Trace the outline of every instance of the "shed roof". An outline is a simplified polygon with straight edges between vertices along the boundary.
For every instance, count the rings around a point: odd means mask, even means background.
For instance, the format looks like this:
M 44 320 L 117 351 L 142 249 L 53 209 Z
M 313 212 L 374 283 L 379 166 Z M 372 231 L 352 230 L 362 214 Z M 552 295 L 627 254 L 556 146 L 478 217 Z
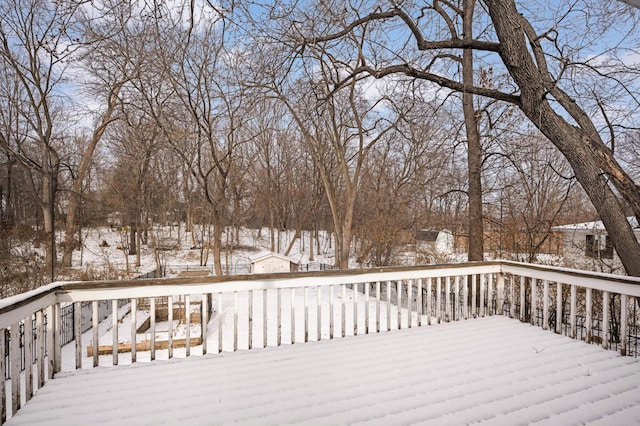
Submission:
M 600 231 L 607 231 L 602 221 L 598 220 L 599 221 L 594 221 L 578 223 L 555 226 L 551 230 L 562 231 L 589 230 Z M 627 219 L 630 225 L 636 230 L 640 229 L 637 219 L 633 216 L 629 216 Z
M 268 251 L 262 251 L 250 257 L 249 256 L 250 263 L 254 263 L 261 260 L 266 259 L 270 257 L 274 257 L 283 260 L 291 262 L 295 262 L 292 258 L 285 256 L 281 254 Z

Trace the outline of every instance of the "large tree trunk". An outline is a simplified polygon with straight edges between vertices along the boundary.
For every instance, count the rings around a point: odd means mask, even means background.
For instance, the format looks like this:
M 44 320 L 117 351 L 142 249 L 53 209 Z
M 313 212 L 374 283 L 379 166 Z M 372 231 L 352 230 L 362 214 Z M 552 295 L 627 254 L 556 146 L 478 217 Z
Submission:
M 509 72 L 520 88 L 520 107 L 525 114 L 565 156 L 572 167 L 577 179 L 584 189 L 599 214 L 625 269 L 629 275 L 640 276 L 640 246 L 627 220 L 624 209 L 618 198 L 609 185 L 607 177 L 611 176 L 622 181 L 615 186 L 628 188 L 627 193 L 621 191 L 623 196 L 633 204 L 640 195 L 628 181 L 613 157 L 602 156 L 606 151 L 597 133 L 593 132 L 593 125 L 582 110 L 558 88 L 553 87 L 541 57 L 532 58 L 530 48 L 536 55 L 536 44 L 528 41 L 525 32 L 528 24 L 516 9 L 513 0 L 485 0 L 501 44 L 500 54 Z M 577 122 L 577 126 L 573 125 L 553 110 L 547 99 L 550 93 Z
M 484 256 L 483 231 L 482 185 L 481 181 L 482 163 L 482 151 L 478 125 L 473 102 L 474 98 L 470 92 L 463 92 L 462 97 L 464 119 L 468 148 L 468 232 L 469 236 L 468 261 L 482 261 Z M 463 83 L 465 87 L 473 87 L 474 83 L 473 56 L 473 49 L 463 49 L 462 68 Z M 472 41 L 472 29 L 475 0 L 465 0 L 463 12 L 463 39 Z

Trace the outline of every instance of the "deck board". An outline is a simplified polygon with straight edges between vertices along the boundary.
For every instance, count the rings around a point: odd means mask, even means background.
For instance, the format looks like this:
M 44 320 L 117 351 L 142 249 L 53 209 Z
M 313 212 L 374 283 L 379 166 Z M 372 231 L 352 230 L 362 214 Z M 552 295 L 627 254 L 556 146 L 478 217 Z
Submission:
M 146 363 L 63 373 L 45 385 L 8 424 L 220 424 L 376 424 L 387 425 L 434 424 L 635 424 L 640 412 L 640 361 L 503 317 L 496 316 L 459 322 L 323 341 Z

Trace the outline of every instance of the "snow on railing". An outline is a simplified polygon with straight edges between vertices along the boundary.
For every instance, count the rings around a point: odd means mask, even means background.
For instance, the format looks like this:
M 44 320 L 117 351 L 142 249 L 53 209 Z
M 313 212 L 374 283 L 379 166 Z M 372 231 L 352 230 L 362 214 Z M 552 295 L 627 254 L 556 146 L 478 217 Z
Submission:
M 207 353 L 212 342 L 217 352 L 327 339 L 399 329 L 497 314 L 506 315 L 608 348 L 618 349 L 623 355 L 638 353 L 638 316 L 636 310 L 640 296 L 640 279 L 510 262 L 479 262 L 463 264 L 238 276 L 82 282 L 60 282 L 0 301 L 0 351 L 6 355 L 0 358 L 0 417 L 3 422 L 33 397 L 33 392 L 63 369 L 84 368 L 119 364 L 121 358 L 128 363 Z M 74 304 L 73 314 L 74 340 L 66 346 L 61 343 L 62 324 L 61 307 Z M 79 332 L 88 320 L 90 327 L 86 333 Z M 104 305 L 109 306 L 110 312 L 105 321 Z M 84 305 L 91 304 L 90 316 Z

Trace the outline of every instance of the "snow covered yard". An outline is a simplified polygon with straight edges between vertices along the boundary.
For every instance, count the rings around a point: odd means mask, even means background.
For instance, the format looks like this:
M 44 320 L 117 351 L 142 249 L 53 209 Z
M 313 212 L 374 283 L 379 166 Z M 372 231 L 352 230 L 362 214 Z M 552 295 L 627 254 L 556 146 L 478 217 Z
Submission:
M 640 364 L 637 360 L 500 316 L 494 316 L 464 321 L 347 338 L 190 358 L 62 373 L 37 392 L 36 396 L 7 424 L 231 424 L 435 424 L 593 424 L 612 425 L 637 424 L 640 414 Z

